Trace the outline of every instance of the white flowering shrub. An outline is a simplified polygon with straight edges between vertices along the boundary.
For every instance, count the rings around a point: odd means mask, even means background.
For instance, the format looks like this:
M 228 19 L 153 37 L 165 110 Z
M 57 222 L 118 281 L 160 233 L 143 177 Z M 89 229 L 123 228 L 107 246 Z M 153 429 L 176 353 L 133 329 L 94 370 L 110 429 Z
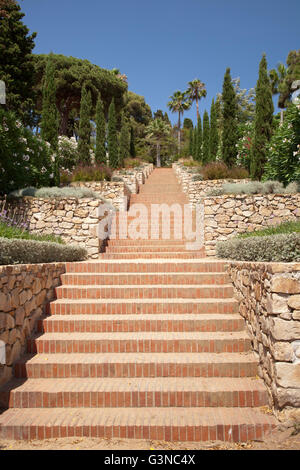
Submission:
M 254 126 L 253 122 L 249 121 L 239 126 L 239 133 L 240 137 L 236 145 L 238 153 L 237 160 L 237 164 L 245 168 L 249 171 L 250 169 L 251 151 L 253 140 Z
M 285 185 L 294 181 L 300 181 L 300 105 L 290 104 L 286 112 L 283 124 L 277 129 L 270 142 L 268 149 L 268 160 L 265 168 L 264 179 L 280 180 Z
M 59 166 L 61 170 L 66 171 L 72 171 L 78 163 L 79 156 L 78 151 L 78 144 L 75 137 L 68 138 L 67 136 L 58 136 L 58 148 Z
M 0 108 L 0 192 L 7 193 L 13 190 L 26 186 L 33 186 L 38 187 L 51 185 L 54 177 L 53 163 L 51 159 L 53 157 L 49 144 L 33 134 L 30 130 L 23 127 L 12 112 L 7 112 Z

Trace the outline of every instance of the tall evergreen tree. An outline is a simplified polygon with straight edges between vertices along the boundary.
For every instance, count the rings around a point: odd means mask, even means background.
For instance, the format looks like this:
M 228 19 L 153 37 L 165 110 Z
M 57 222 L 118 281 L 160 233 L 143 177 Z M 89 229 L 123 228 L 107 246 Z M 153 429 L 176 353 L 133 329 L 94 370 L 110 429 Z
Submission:
M 124 115 L 122 113 L 121 124 L 120 140 L 119 153 L 119 166 L 123 167 L 124 165 L 124 160 L 129 156 L 130 148 L 130 138 L 129 127 Z
M 109 109 L 108 126 L 108 144 L 109 160 L 109 164 L 112 169 L 118 168 L 119 154 L 119 150 L 117 132 L 117 127 L 116 114 L 114 98 L 113 98 L 110 105 Z
M 101 163 L 106 164 L 106 149 L 105 145 L 106 139 L 106 125 L 103 104 L 100 93 L 99 95 L 96 108 L 96 144 L 95 159 L 97 163 Z
M 134 130 L 132 126 L 130 128 L 130 156 L 134 158 L 135 158 L 136 154 L 135 147 L 135 139 Z
M 217 117 L 215 103 L 213 98 L 212 102 L 210 116 L 210 159 L 215 162 L 217 156 L 219 141 L 218 131 L 217 124 Z
M 0 79 L 6 84 L 6 109 L 14 111 L 21 120 L 26 124 L 31 124 L 31 120 L 30 111 L 33 106 L 34 94 L 33 92 L 35 71 L 32 51 L 35 45 L 34 41 L 36 33 L 29 35 L 29 29 L 23 24 L 22 19 L 25 15 L 21 12 L 21 8 L 15 0 L 0 0 Z
M 44 78 L 43 89 L 42 118 L 41 121 L 41 135 L 44 140 L 50 143 L 53 150 L 57 150 L 58 142 L 58 111 L 56 105 L 56 96 L 55 73 L 55 69 L 51 54 L 50 54 L 47 64 Z
M 199 116 L 196 130 L 196 134 L 195 151 L 195 158 L 197 161 L 202 162 L 203 156 L 203 146 L 202 148 L 203 143 L 202 126 L 201 117 Z
M 193 156 L 194 150 L 194 130 L 195 129 L 191 128 L 189 130 L 189 156 Z
M 91 93 L 86 86 L 82 86 L 81 103 L 80 112 L 79 133 L 79 141 L 78 146 L 79 158 L 82 163 L 86 164 L 90 164 L 90 148 L 91 126 L 91 122 L 92 102 Z
M 203 117 L 203 156 L 202 160 L 204 164 L 209 162 L 210 160 L 210 129 L 209 116 L 207 111 L 205 110 Z
M 272 125 L 274 108 L 273 103 L 271 86 L 268 74 L 266 55 L 264 54 L 260 62 L 259 69 L 259 76 L 256 87 L 256 103 L 255 112 L 254 135 L 253 144 L 251 153 L 250 170 L 251 178 L 260 180 L 262 176 L 267 158 L 267 145 L 271 138 L 272 134 Z
M 224 78 L 223 87 L 222 99 L 223 105 L 223 123 L 222 146 L 222 158 L 225 163 L 229 166 L 234 165 L 236 158 L 237 154 L 237 150 L 236 146 L 238 137 L 237 130 L 237 107 L 236 96 L 231 77 L 230 72 L 230 68 L 227 68 Z

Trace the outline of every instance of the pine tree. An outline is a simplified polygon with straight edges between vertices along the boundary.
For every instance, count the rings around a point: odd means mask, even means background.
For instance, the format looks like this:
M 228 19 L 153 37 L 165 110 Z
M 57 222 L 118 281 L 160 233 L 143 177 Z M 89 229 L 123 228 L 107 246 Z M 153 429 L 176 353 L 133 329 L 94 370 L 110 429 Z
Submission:
M 217 156 L 219 141 L 218 131 L 217 124 L 217 117 L 214 99 L 212 101 L 210 119 L 210 159 L 215 162 Z
M 132 126 L 130 128 L 130 156 L 134 158 L 135 158 L 136 154 L 135 147 L 135 141 L 134 130 Z
M 55 69 L 52 56 L 50 55 L 47 63 L 44 80 L 43 89 L 42 115 L 41 124 L 41 137 L 50 144 L 53 151 L 57 153 L 58 147 L 58 127 L 59 129 L 58 111 L 56 105 L 56 96 L 55 73 Z M 58 158 L 56 158 L 54 165 L 54 183 L 58 186 L 60 181 L 59 164 Z
M 90 148 L 91 126 L 91 119 L 92 103 L 91 92 L 87 90 L 86 86 L 82 87 L 81 99 L 80 114 L 79 131 L 78 133 L 79 137 L 78 150 L 80 162 L 86 164 L 90 164 Z
M 102 99 L 100 93 L 99 95 L 96 107 L 96 144 L 95 159 L 97 163 L 106 164 L 106 148 L 105 144 L 106 140 L 106 124 L 105 119 Z
M 271 87 L 269 77 L 268 77 L 266 56 L 264 53 L 259 66 L 259 76 L 256 87 L 256 102 L 255 113 L 254 134 L 253 145 L 251 153 L 250 170 L 251 178 L 260 180 L 262 176 L 267 158 L 267 145 L 271 138 L 272 134 L 272 125 L 274 108 L 273 104 Z
M 209 162 L 210 160 L 210 129 L 209 116 L 207 111 L 205 110 L 203 118 L 203 157 L 202 159 L 204 164 Z
M 231 77 L 230 72 L 230 68 L 227 68 L 224 78 L 223 87 L 222 99 L 223 105 L 223 124 L 222 147 L 222 158 L 225 163 L 229 166 L 234 165 L 236 158 L 237 154 L 237 150 L 236 146 L 238 137 L 237 130 L 237 109 L 236 96 Z
M 118 145 L 117 131 L 116 126 L 117 126 L 116 119 L 116 114 L 114 98 L 113 98 L 110 105 L 109 109 L 108 126 L 108 144 L 109 160 L 109 164 L 112 169 L 114 169 L 118 167 L 119 154 Z
M 130 138 L 129 127 L 124 115 L 122 115 L 121 122 L 120 142 L 119 151 L 119 166 L 123 167 L 124 165 L 124 160 L 129 156 L 130 146 Z
M 196 139 L 195 146 L 196 144 L 195 151 L 195 159 L 200 162 L 202 162 L 203 156 L 203 150 L 202 146 L 203 142 L 202 127 L 201 118 L 199 115 L 199 117 L 196 130 Z
M 13 0 L 0 0 L 0 79 L 6 84 L 6 109 L 14 111 L 24 124 L 32 124 L 32 118 L 30 112 L 33 106 L 34 94 L 33 90 L 35 81 L 35 77 L 34 60 L 32 52 L 35 45 L 34 41 L 36 33 L 29 35 L 29 29 L 23 24 L 22 19 L 25 15 L 21 12 L 21 8 L 18 3 Z

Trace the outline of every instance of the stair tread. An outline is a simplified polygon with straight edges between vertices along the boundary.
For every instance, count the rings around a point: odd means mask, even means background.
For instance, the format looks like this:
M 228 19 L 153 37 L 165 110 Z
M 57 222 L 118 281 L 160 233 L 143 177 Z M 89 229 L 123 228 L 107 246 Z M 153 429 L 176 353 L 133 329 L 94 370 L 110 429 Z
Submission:
M 45 426 L 53 426 L 68 425 L 73 427 L 84 425 L 89 426 L 93 425 L 116 426 L 120 425 L 163 426 L 169 425 L 177 426 L 222 425 L 229 425 L 263 423 L 276 425 L 277 421 L 274 417 L 266 414 L 255 408 L 188 408 L 162 407 L 160 408 L 103 408 L 99 409 L 91 408 L 69 408 L 65 409 L 57 408 L 46 409 L 44 408 L 10 409 L 4 412 L 0 417 L 0 428 L 5 425 L 14 426 L 30 425 Z
M 134 320 L 138 321 L 142 320 L 147 321 L 147 320 L 158 321 L 185 321 L 183 320 L 191 321 L 195 320 L 199 321 L 216 320 L 242 320 L 244 321 L 238 313 L 228 314 L 223 314 L 213 313 L 211 314 L 176 314 L 176 318 L 173 314 L 87 314 L 83 315 L 79 314 L 65 315 L 52 315 L 43 319 L 43 321 L 49 322 L 54 321 L 63 321 L 67 322 L 78 321 L 105 321 L 109 320 L 114 321 L 121 321 Z
M 251 390 L 266 391 L 265 387 L 261 379 L 250 377 L 239 378 L 215 377 L 189 377 L 183 378 L 179 377 L 137 378 L 103 378 L 97 378 L 44 378 L 36 379 L 30 378 L 25 381 L 22 379 L 13 379 L 0 389 L 0 392 L 8 391 L 17 392 L 34 392 L 38 391 L 51 393 L 65 391 L 75 392 L 106 391 L 142 390 L 153 391 L 165 390 L 176 391 L 180 390 L 185 391 L 207 391 L 211 392 L 240 390 L 242 391 Z
M 21 357 L 18 363 L 42 364 L 57 363 L 87 364 L 92 363 L 98 364 L 105 363 L 132 363 L 136 364 L 151 363 L 174 363 L 178 364 L 185 363 L 203 363 L 208 364 L 232 362 L 237 363 L 241 362 L 246 363 L 253 362 L 257 363 L 257 358 L 254 352 L 248 350 L 247 352 L 225 353 L 180 353 L 132 353 L 128 352 L 124 353 L 74 353 L 70 354 L 66 353 L 44 354 L 28 354 Z
M 193 303 L 197 304 L 214 303 L 228 303 L 237 302 L 235 298 L 229 298 L 215 299 L 207 298 L 203 299 L 171 298 L 155 298 L 133 299 L 134 298 L 126 299 L 119 298 L 111 299 L 75 299 L 61 298 L 63 299 L 58 299 L 52 302 L 52 304 L 59 303 L 69 303 L 74 304 L 78 303 L 83 304 L 93 304 L 97 303 L 101 304 L 114 303 L 136 303 L 134 304 L 143 303 L 165 303 L 182 303 L 186 304 Z
M 242 339 L 251 339 L 246 331 L 228 332 L 158 332 L 153 332 L 102 332 L 98 333 L 92 332 L 71 332 L 73 333 L 65 332 L 45 333 L 35 339 L 38 341 L 53 341 L 64 340 L 62 341 L 73 340 L 82 341 L 93 340 L 97 341 L 104 340 L 125 341 L 126 340 L 160 340 L 164 341 L 177 340 L 203 340 Z
M 128 289 L 132 288 L 135 289 L 137 288 L 142 289 L 156 289 L 160 288 L 165 289 L 163 288 L 186 289 L 192 288 L 199 289 L 203 289 L 207 288 L 211 289 L 218 288 L 232 288 L 232 284 L 225 284 L 218 285 L 204 284 L 190 284 L 186 285 L 170 284 L 161 284 L 158 286 L 153 286 L 153 284 L 133 285 L 128 284 L 124 285 L 113 284 L 101 285 L 93 285 L 95 284 L 87 285 L 83 285 L 85 286 L 75 284 L 73 285 L 65 284 L 61 286 L 57 287 L 57 289 L 69 288 L 74 289 L 97 289 L 106 288 L 104 289 L 114 288 L 119 289 L 117 288 Z

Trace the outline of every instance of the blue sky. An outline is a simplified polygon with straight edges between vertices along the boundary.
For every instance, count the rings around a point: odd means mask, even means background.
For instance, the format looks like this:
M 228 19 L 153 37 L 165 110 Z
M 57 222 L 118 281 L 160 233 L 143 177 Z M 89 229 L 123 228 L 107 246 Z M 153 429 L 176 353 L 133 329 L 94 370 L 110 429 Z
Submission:
M 167 102 L 175 90 L 186 90 L 188 81 L 199 78 L 206 84 L 207 96 L 200 104 L 200 112 L 210 108 L 212 98 L 221 90 L 226 67 L 230 67 L 233 78 L 240 77 L 242 89 L 256 86 L 258 67 L 263 51 L 267 54 L 268 67 L 273 69 L 279 61 L 285 63 L 289 51 L 300 48 L 300 0 L 294 0 L 212 0 L 84 0 L 21 0 L 20 4 L 25 15 L 24 22 L 30 30 L 38 32 L 34 53 L 56 53 L 86 59 L 104 68 L 118 68 L 128 76 L 129 90 L 144 96 L 154 112 L 159 108 L 168 112 L 173 124 L 178 118 L 167 110 Z M 184 116 L 196 120 L 196 109 L 194 105 Z

